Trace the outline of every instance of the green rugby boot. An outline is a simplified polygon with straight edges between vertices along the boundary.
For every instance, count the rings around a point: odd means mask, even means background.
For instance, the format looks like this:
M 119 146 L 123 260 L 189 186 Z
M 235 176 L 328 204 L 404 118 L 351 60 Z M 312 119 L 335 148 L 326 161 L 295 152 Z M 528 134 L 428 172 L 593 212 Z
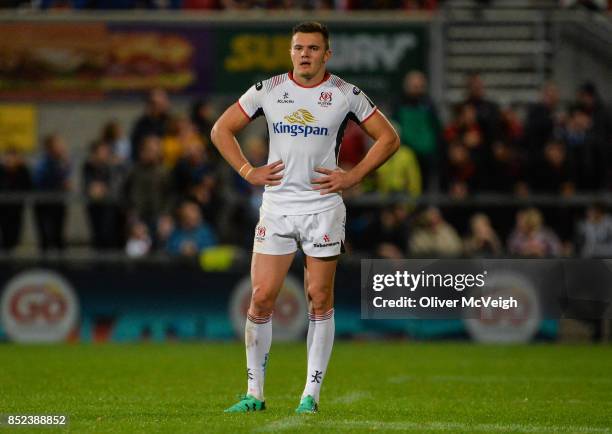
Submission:
M 299 414 L 312 414 L 318 412 L 318 406 L 314 399 L 311 395 L 309 395 L 302 398 L 299 405 L 296 409 L 295 412 Z
M 265 410 L 265 401 L 261 401 L 257 399 L 251 395 L 245 395 L 240 397 L 240 401 L 228 408 L 223 412 L 228 413 L 243 413 L 255 411 L 260 411 Z

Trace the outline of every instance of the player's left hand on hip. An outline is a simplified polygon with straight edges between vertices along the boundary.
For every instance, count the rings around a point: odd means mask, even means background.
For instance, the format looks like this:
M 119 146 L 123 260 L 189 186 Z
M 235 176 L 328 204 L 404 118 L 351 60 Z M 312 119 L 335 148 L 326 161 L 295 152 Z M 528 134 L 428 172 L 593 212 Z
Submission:
M 313 190 L 319 190 L 321 195 L 332 193 L 337 193 L 349 188 L 355 184 L 352 180 L 349 173 L 339 168 L 334 170 L 318 167 L 315 172 L 325 175 L 321 177 L 312 179 L 310 183 L 314 184 Z

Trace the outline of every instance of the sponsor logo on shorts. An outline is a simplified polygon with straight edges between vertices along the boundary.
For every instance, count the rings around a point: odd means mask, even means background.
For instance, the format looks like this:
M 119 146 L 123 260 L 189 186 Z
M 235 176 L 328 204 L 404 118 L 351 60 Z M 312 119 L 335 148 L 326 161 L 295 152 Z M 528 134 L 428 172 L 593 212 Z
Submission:
M 255 239 L 256 241 L 261 242 L 265 241 L 266 231 L 266 230 L 265 226 L 258 225 L 255 230 Z
M 313 243 L 313 246 L 317 248 L 322 248 L 335 246 L 340 244 L 340 242 L 339 241 L 335 242 L 331 242 L 331 240 L 328 234 L 324 234 L 322 238 L 323 243 Z

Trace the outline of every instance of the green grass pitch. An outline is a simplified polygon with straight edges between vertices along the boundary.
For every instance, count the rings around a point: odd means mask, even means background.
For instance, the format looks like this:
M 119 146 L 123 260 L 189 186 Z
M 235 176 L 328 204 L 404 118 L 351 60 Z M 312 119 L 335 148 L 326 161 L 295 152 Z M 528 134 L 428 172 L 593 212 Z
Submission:
M 160 432 L 176 433 L 357 432 L 504 432 L 593 433 L 612 432 L 612 347 L 567 345 L 490 346 L 450 343 L 382 343 L 338 342 L 335 346 L 321 398 L 319 415 L 294 415 L 305 379 L 305 344 L 273 344 L 268 368 L 266 390 L 267 410 L 263 413 L 230 415 L 222 413 L 245 388 L 244 348 L 240 343 L 32 346 L 0 345 L 0 414 L 66 414 L 71 418 L 67 429 L 71 432 L 145 433 Z M 0 426 L 0 432 L 58 432 L 53 428 L 12 430 Z

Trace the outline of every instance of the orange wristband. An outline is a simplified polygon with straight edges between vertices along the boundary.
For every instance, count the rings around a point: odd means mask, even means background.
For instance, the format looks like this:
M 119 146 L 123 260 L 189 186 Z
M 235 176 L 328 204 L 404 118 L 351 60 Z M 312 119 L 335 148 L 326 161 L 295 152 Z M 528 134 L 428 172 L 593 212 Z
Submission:
M 244 176 L 242 174 L 242 170 L 243 170 L 245 166 L 249 166 L 250 165 L 247 161 L 246 163 L 244 163 L 242 167 L 239 170 L 239 171 L 240 176 Z

